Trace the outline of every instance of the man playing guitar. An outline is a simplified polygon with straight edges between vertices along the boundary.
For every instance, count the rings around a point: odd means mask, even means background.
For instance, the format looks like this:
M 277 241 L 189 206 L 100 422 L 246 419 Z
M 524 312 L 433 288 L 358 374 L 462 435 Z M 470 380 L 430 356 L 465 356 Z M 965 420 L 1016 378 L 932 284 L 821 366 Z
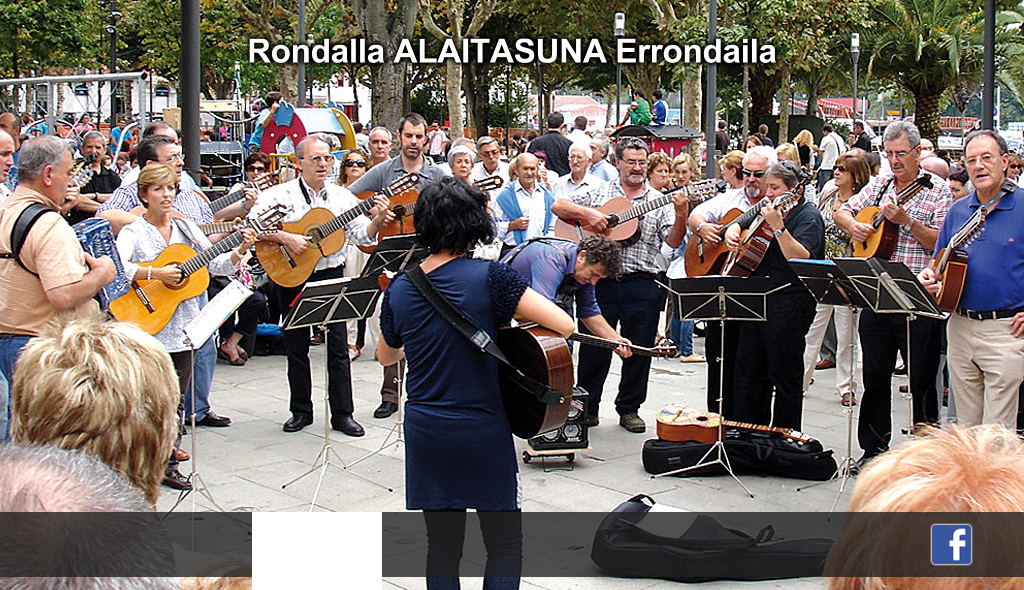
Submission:
M 918 129 L 910 122 L 896 121 L 887 126 L 883 136 L 884 154 L 891 166 L 892 174 L 881 174 L 858 194 L 850 198 L 833 216 L 836 226 L 850 235 L 855 242 L 865 242 L 874 232 L 872 225 L 856 221 L 855 215 L 867 206 L 879 206 L 885 219 L 901 227 L 891 261 L 905 263 L 913 273 L 920 273 L 932 257 L 939 229 L 952 200 L 946 181 L 920 168 L 918 162 L 921 139 Z M 859 328 L 863 352 L 863 373 L 864 391 L 858 427 L 858 441 L 865 454 L 858 462 L 858 467 L 887 449 L 891 435 L 891 384 L 897 349 L 902 349 L 906 359 L 906 325 L 904 316 L 896 314 L 877 314 L 864 309 Z M 938 419 L 938 402 L 935 382 L 939 359 L 941 320 L 919 317 L 910 324 L 911 365 L 909 369 L 914 423 L 936 423 Z M 923 174 L 929 175 L 931 187 L 917 193 L 901 206 L 895 203 L 895 196 Z
M 1006 176 L 1009 159 L 1006 142 L 1000 135 L 989 130 L 980 130 L 969 135 L 965 142 L 966 168 L 976 191 L 951 206 L 939 232 L 937 244 L 941 247 L 955 247 L 953 237 L 976 214 L 981 215 L 982 225 L 964 245 L 970 259 L 958 307 L 949 319 L 947 353 L 952 391 L 955 391 L 959 423 L 968 427 L 983 423 L 998 423 L 1010 429 L 1015 429 L 1018 404 L 1018 390 L 1024 373 L 1024 223 L 1024 196 L 1024 190 L 1009 182 Z M 939 285 L 934 262 L 918 276 L 931 292 L 938 292 Z

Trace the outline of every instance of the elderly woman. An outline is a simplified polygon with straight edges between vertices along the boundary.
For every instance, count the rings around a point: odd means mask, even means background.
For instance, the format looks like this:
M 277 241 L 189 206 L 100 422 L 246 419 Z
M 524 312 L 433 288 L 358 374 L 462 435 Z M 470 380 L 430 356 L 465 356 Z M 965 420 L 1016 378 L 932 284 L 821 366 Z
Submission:
M 674 188 L 671 167 L 672 161 L 664 152 L 654 152 L 649 155 L 647 165 L 647 179 L 652 188 L 661 192 Z
M 452 171 L 453 176 L 467 183 L 471 184 L 470 175 L 473 167 L 476 154 L 466 146 L 458 145 L 448 150 L 447 161 Z

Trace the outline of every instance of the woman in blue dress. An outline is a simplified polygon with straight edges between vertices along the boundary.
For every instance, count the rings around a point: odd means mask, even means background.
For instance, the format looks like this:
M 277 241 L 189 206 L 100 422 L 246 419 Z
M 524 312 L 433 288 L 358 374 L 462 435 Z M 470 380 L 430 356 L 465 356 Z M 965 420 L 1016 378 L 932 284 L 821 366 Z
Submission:
M 520 520 L 522 493 L 517 467 L 517 455 L 498 386 L 498 362 L 475 347 L 438 313 L 405 274 L 398 275 L 385 294 L 381 312 L 381 337 L 377 347 L 379 361 L 386 366 L 407 357 L 407 398 L 405 420 L 407 510 L 424 510 L 428 535 L 427 586 L 429 590 L 457 589 L 467 508 L 477 509 L 488 554 L 484 590 L 517 589 L 522 558 Z M 566 337 L 573 331 L 573 322 L 566 313 L 532 289 L 518 273 L 501 263 L 466 258 L 472 245 L 493 241 L 495 228 L 486 210 L 487 194 L 452 178 L 426 188 L 418 197 L 415 224 L 419 242 L 430 252 L 420 267 L 439 292 L 495 340 L 498 328 L 514 318 L 536 322 Z

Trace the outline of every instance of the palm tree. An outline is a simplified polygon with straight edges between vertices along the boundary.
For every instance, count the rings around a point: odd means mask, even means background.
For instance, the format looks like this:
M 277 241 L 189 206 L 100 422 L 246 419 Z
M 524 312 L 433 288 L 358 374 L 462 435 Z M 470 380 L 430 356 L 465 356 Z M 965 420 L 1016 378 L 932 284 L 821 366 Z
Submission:
M 913 95 L 915 102 L 915 122 L 923 136 L 937 141 L 939 130 L 939 108 L 942 95 L 959 81 L 979 76 L 983 66 L 983 17 L 977 4 L 960 0 L 882 0 L 872 11 L 873 26 L 865 33 L 869 58 L 867 74 L 893 80 Z M 1021 14 L 1002 10 L 997 19 L 996 54 L 1005 54 L 1010 47 L 1020 43 L 1018 34 L 1006 32 L 1005 25 L 1021 21 Z

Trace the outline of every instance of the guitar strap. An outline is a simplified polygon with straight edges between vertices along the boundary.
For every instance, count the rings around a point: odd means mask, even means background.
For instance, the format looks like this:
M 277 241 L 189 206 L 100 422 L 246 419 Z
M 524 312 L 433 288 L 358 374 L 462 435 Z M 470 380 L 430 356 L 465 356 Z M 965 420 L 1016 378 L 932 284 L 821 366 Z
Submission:
M 419 266 L 410 267 L 406 272 L 413 284 L 443 318 L 476 347 L 484 353 L 494 357 L 508 369 L 513 380 L 544 404 L 554 406 L 564 403 L 563 394 L 528 376 L 511 364 L 491 337 L 483 330 L 479 328 L 445 297 L 437 291 L 435 287 Z

